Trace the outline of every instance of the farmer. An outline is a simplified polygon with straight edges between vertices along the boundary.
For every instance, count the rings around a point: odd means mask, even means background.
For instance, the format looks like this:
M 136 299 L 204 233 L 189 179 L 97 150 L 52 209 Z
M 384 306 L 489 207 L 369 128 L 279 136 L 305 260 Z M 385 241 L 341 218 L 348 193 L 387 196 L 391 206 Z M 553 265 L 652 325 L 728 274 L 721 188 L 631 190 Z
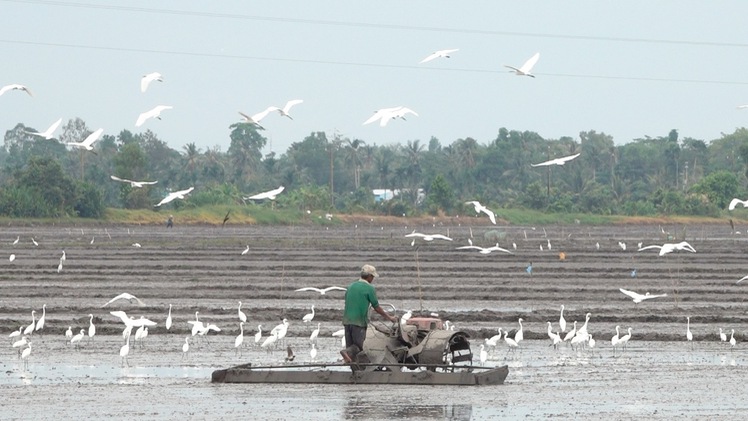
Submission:
M 361 269 L 360 278 L 352 283 L 347 289 L 345 296 L 345 307 L 342 321 L 344 326 L 345 338 L 347 348 L 340 352 L 345 362 L 350 363 L 356 361 L 356 357 L 362 350 L 367 331 L 369 306 L 373 307 L 376 312 L 391 322 L 396 322 L 397 318 L 388 314 L 379 304 L 375 289 L 371 282 L 378 277 L 375 266 L 366 264 Z

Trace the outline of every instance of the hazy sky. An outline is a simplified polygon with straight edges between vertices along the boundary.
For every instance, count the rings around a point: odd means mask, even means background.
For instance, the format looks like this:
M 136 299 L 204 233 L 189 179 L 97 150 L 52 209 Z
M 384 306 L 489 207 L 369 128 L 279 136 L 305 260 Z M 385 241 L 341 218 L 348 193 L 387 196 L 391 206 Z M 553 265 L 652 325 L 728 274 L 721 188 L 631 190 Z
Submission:
M 150 130 L 176 150 L 193 141 L 202 149 L 216 146 L 228 150 L 230 125 L 240 121 L 239 110 L 251 115 L 294 98 L 305 101 L 292 110 L 293 121 L 273 113 L 262 122 L 274 151 L 280 153 L 312 132 L 322 131 L 381 145 L 419 139 L 426 144 L 433 135 L 446 145 L 459 138 L 472 137 L 484 145 L 495 138 L 499 128 L 536 131 L 545 138 L 577 137 L 580 131 L 594 130 L 612 135 L 617 145 L 645 136 L 665 136 L 674 128 L 682 136 L 710 141 L 747 124 L 748 111 L 735 108 L 748 102 L 748 1 L 463 1 L 199 1 L 0 1 L 1 86 L 13 83 L 28 85 L 35 97 L 14 90 L 0 97 L 0 130 L 3 134 L 19 122 L 42 131 L 57 119 L 82 118 L 91 130 L 103 128 L 105 134 L 116 135 L 124 128 L 134 132 Z M 384 126 L 362 124 L 377 109 L 404 105 L 420 114 Z M 503 64 L 518 66 L 540 51 L 534 79 L 511 74 Z M 139 114 L 161 104 L 175 107 L 162 113 L 162 120 L 149 120 L 140 129 L 134 126 Z M 141 75 L 156 71 L 163 73 L 164 83 L 153 83 L 145 94 L 139 88 Z M 452 57 L 419 65 L 419 61 L 436 50 L 458 48 Z

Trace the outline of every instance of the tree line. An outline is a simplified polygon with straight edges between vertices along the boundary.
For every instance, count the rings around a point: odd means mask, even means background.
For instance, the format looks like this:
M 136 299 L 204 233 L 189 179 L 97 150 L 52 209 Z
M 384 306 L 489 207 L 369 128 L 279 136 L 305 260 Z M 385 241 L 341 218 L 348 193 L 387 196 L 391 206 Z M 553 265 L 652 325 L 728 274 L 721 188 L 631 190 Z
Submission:
M 478 200 L 496 209 L 507 208 L 533 209 L 546 212 L 633 215 L 719 215 L 733 197 L 747 197 L 748 130 L 742 127 L 711 141 L 680 137 L 675 129 L 664 136 L 639 138 L 618 146 L 605 132 L 584 131 L 576 138 L 545 139 L 534 132 L 499 129 L 495 139 L 483 144 L 470 137 L 457 139 L 446 145 L 434 136 L 426 142 L 411 139 L 403 144 L 379 145 L 317 131 L 294 143 L 281 155 L 261 153 L 268 142 L 260 129 L 249 123 L 231 124 L 227 151 L 218 146 L 202 150 L 190 141 L 177 151 L 150 131 L 136 134 L 124 129 L 117 135 L 104 135 L 95 145 L 93 152 L 67 149 L 65 142 L 78 142 L 91 132 L 82 119 L 68 120 L 57 140 L 49 140 L 28 134 L 34 129 L 20 123 L 5 133 L 0 159 L 3 177 L 0 186 L 0 215 L 15 217 L 100 217 L 105 208 L 149 209 L 170 191 L 196 187 L 189 199 L 169 205 L 178 207 L 244 203 L 243 197 L 282 185 L 287 188 L 277 199 L 276 206 L 293 209 L 398 215 L 465 213 L 469 208 L 465 201 Z M 581 156 L 563 166 L 534 167 L 530 164 L 581 152 Z M 401 193 L 392 200 L 376 202 L 372 189 L 392 189 Z M 159 181 L 154 185 L 139 188 L 110 180 L 111 175 L 138 181 Z

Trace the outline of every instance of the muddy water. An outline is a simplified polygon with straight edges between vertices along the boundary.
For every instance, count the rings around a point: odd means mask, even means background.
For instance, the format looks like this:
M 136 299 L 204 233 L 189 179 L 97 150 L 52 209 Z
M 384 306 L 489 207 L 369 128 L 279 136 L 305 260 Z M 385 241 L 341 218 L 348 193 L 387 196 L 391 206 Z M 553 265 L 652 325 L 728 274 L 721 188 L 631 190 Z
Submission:
M 493 419 L 499 417 L 621 419 L 734 417 L 748 408 L 744 396 L 747 361 L 743 342 L 748 325 L 745 285 L 734 283 L 748 272 L 744 263 L 748 240 L 725 231 L 724 226 L 663 227 L 687 238 L 698 253 L 663 255 L 635 251 L 640 240 L 644 245 L 664 243 L 659 227 L 545 227 L 470 227 L 447 223 L 435 226 L 376 226 L 376 221 L 359 226 L 319 227 L 178 227 L 171 231 L 160 227 L 6 227 L 0 236 L 0 255 L 16 254 L 16 261 L 0 263 L 0 320 L 3 336 L 31 322 L 31 312 L 47 304 L 45 329 L 31 337 L 33 351 L 25 369 L 10 345 L 0 345 L 0 419 L 96 418 L 203 419 Z M 381 299 L 399 308 L 436 312 L 473 336 L 473 349 L 500 327 L 513 330 L 522 316 L 526 341 L 513 353 L 502 343 L 489 353 L 488 365 L 510 365 L 506 385 L 481 388 L 378 386 L 211 385 L 211 371 L 244 362 L 275 365 L 285 358 L 285 350 L 268 353 L 253 345 L 258 323 L 267 331 L 286 317 L 291 321 L 288 342 L 301 362 L 309 361 L 309 333 L 320 324 L 319 361 L 338 361 L 339 340 L 330 336 L 338 328 L 343 294 L 320 295 L 293 291 L 304 286 L 347 285 L 363 262 L 375 264 L 382 275 L 376 282 Z M 546 320 L 557 326 L 560 304 L 566 304 L 566 320 L 583 323 L 586 312 L 592 313 L 588 329 L 598 341 L 594 351 L 548 348 Z M 157 321 L 143 344 L 133 343 L 126 366 L 120 359 L 122 322 L 108 313 L 114 309 Z M 475 244 L 491 245 L 485 233 L 500 231 L 502 247 L 518 246 L 513 255 L 483 255 L 454 249 L 466 243 L 472 229 Z M 99 333 L 75 350 L 64 339 L 65 329 L 88 329 L 91 313 Z M 414 230 L 452 235 L 453 243 L 424 243 L 412 248 L 404 235 Z M 192 338 L 188 330 L 197 310 L 201 320 L 219 325 L 222 331 L 209 338 Z M 627 351 L 614 357 L 609 340 L 617 325 L 634 330 Z M 668 297 L 635 305 L 618 291 L 619 286 L 641 292 L 668 293 Z M 234 340 L 238 333 L 237 300 L 249 318 L 241 357 L 235 353 Z M 109 299 L 126 290 L 146 301 L 144 308 L 120 301 L 101 308 Z M 719 327 L 736 332 L 736 349 L 718 341 Z M 693 348 L 685 341 L 686 316 L 692 316 Z M 173 305 L 174 324 L 168 333 L 163 326 L 169 304 Z M 313 303 L 317 314 L 311 324 L 300 322 Z M 181 354 L 185 336 L 190 336 L 191 353 Z M 56 271 L 63 248 L 67 257 L 61 272 Z M 558 252 L 565 251 L 566 259 L 560 262 Z M 532 262 L 533 274 L 524 270 Z M 17 235 L 23 241 L 11 246 Z M 249 243 L 250 253 L 240 255 Z

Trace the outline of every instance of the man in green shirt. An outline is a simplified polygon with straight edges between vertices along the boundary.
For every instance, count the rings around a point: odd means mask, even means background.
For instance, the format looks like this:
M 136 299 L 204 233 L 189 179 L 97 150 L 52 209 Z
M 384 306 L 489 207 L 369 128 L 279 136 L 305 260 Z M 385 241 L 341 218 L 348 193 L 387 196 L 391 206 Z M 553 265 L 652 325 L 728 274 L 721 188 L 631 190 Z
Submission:
M 362 267 L 360 280 L 355 281 L 347 288 L 345 296 L 345 307 L 343 315 L 343 322 L 345 334 L 346 348 L 340 352 L 345 362 L 350 363 L 356 361 L 356 355 L 363 350 L 363 345 L 367 332 L 369 305 L 382 316 L 392 322 L 396 322 L 397 318 L 388 314 L 379 304 L 375 289 L 371 284 L 378 275 L 375 267 L 367 264 Z

